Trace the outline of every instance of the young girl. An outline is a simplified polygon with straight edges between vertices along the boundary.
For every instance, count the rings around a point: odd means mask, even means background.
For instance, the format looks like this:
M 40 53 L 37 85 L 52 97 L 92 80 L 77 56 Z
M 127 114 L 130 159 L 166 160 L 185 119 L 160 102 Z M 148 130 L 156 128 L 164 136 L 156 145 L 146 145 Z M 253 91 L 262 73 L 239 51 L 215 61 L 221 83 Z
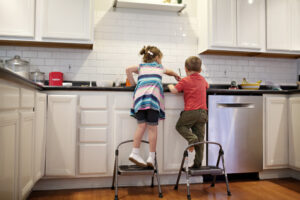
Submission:
M 157 133 L 158 119 L 165 119 L 164 106 L 164 96 L 162 82 L 162 75 L 166 74 L 170 76 L 174 76 L 178 82 L 181 78 L 174 72 L 172 70 L 164 69 L 161 64 L 161 60 L 163 55 L 161 51 L 157 47 L 153 46 L 147 46 L 140 51 L 140 55 L 143 55 L 143 63 L 138 66 L 132 66 L 127 68 L 126 71 L 127 77 L 131 84 L 132 85 L 136 85 L 134 92 L 133 99 L 134 100 L 133 107 L 131 110 L 131 116 L 137 118 L 138 126 L 135 132 L 134 139 L 133 148 L 131 153 L 128 159 L 139 166 L 145 167 L 147 166 L 154 167 L 155 153 L 156 149 Z M 140 143 L 146 129 L 148 127 L 148 136 L 150 149 L 147 164 L 139 154 Z M 132 73 L 138 74 L 138 80 L 137 85 L 136 84 Z

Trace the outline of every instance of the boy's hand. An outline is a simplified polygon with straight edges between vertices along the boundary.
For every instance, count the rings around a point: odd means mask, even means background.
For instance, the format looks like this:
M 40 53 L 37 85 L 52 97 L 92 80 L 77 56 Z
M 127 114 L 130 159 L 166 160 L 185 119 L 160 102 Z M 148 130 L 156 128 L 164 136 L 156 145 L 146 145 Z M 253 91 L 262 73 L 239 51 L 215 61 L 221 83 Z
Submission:
M 170 84 L 169 83 L 168 87 L 171 93 L 175 94 L 179 93 L 178 92 L 174 85 Z

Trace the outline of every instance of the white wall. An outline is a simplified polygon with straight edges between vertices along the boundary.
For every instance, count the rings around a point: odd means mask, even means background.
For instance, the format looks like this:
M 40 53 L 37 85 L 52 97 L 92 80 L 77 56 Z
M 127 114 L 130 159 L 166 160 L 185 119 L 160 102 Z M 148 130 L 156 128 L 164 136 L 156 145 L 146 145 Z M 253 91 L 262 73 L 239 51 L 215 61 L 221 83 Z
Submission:
M 95 41 L 93 50 L 62 49 L 54 48 L 10 47 L 0 46 L 0 59 L 7 59 L 12 57 L 17 54 L 23 58 L 30 61 L 32 71 L 37 68 L 44 72 L 59 71 L 64 72 L 64 80 L 88 80 L 93 81 L 101 79 L 113 79 L 120 77 L 125 81 L 125 69 L 127 66 L 139 64 L 142 58 L 137 54 L 144 45 L 155 45 L 160 48 L 164 55 L 163 60 L 163 65 L 176 71 L 180 68 L 184 73 L 184 61 L 189 56 L 197 54 L 197 30 L 196 9 L 195 0 L 186 0 L 188 6 L 182 15 L 178 17 L 177 13 L 144 10 L 126 9 L 119 8 L 115 11 L 112 10 L 113 0 L 95 0 Z M 239 84 L 244 76 L 251 81 L 264 80 L 270 80 L 280 84 L 291 84 L 295 85 L 297 78 L 297 60 L 279 59 L 271 59 L 243 57 L 213 56 L 201 56 L 204 64 L 202 74 L 208 79 L 209 83 L 225 83 L 229 84 L 231 80 L 236 80 Z M 172 78 L 168 77 L 164 77 L 164 82 L 175 82 Z

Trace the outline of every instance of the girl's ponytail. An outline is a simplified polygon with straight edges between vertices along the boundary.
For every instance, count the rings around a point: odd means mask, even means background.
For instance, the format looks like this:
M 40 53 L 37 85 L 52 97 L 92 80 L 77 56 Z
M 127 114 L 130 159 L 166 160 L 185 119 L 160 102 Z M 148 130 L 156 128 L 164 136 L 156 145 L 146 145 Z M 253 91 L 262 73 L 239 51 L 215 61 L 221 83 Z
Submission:
M 162 58 L 163 54 L 162 53 L 157 47 L 153 46 L 144 46 L 140 51 L 140 55 L 144 55 L 143 57 L 143 61 L 146 63 L 150 63 L 155 61 L 157 56 L 161 58 Z

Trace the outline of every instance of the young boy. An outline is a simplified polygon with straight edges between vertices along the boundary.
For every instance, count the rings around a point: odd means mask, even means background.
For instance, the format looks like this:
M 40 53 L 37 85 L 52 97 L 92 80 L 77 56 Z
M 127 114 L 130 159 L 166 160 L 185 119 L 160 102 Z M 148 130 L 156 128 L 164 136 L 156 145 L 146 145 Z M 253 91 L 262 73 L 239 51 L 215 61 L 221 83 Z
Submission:
M 175 94 L 180 92 L 184 92 L 184 111 L 181 112 L 180 117 L 176 125 L 176 130 L 191 144 L 198 142 L 204 141 L 205 131 L 205 124 L 208 118 L 207 114 L 206 91 L 209 86 L 207 82 L 204 77 L 199 74 L 201 71 L 201 59 L 195 56 L 192 56 L 185 60 L 185 69 L 187 76 L 181 80 L 176 86 L 172 85 L 168 85 L 169 90 L 170 88 L 171 93 Z M 189 149 L 190 152 L 196 151 L 194 162 L 192 168 L 199 168 L 202 164 L 204 145 L 198 145 Z

